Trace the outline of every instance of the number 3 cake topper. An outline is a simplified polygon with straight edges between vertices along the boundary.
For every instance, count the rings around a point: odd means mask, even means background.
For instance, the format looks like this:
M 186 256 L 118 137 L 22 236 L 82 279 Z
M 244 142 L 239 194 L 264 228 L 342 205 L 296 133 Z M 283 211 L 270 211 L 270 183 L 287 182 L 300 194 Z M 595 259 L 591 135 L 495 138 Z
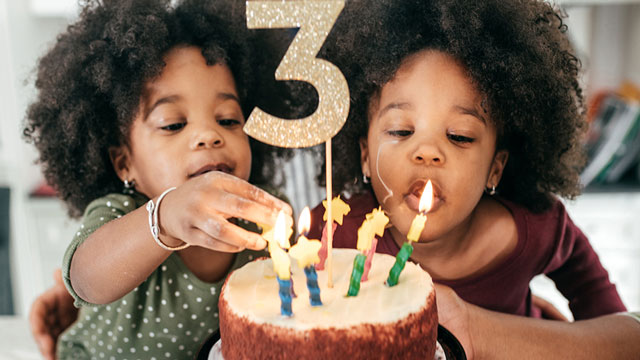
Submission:
M 345 0 L 307 0 L 303 1 L 246 1 L 247 28 L 300 28 L 275 72 L 275 79 L 280 80 L 295 80 L 307 82 L 314 86 L 318 93 L 319 101 L 316 111 L 306 118 L 290 120 L 275 117 L 256 107 L 251 113 L 244 127 L 244 131 L 251 137 L 274 146 L 296 148 L 313 146 L 330 140 L 344 126 L 349 110 L 349 92 L 347 82 L 340 70 L 333 64 L 316 56 L 345 4 Z

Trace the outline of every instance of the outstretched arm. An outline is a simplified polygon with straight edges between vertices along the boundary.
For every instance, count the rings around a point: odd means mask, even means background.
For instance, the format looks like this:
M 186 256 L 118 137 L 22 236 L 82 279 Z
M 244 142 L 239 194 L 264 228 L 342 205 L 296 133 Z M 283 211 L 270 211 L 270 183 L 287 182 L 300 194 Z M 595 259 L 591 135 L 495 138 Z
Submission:
M 453 333 L 461 342 L 469 359 L 566 359 L 570 358 L 585 359 L 636 359 L 640 351 L 640 322 L 630 316 L 622 315 L 608 315 L 586 320 L 570 322 L 536 319 L 489 311 L 465 302 L 458 297 L 452 289 L 441 285 L 436 285 L 439 322 Z
M 240 178 L 220 172 L 210 172 L 191 179 L 167 194 L 158 209 L 159 238 L 166 246 L 175 247 L 186 243 L 194 247 L 182 250 L 183 261 L 193 271 L 192 256 L 196 246 L 211 250 L 212 256 L 205 262 L 196 256 L 194 263 L 207 263 L 208 274 L 202 274 L 208 279 L 222 279 L 230 267 L 235 253 L 247 248 L 257 250 L 263 249 L 267 244 L 260 235 L 246 230 L 229 221 L 230 218 L 241 218 L 256 223 L 274 224 L 279 210 L 284 210 L 288 217 L 288 223 L 293 223 L 291 206 Z M 143 206 L 117 217 L 117 212 L 110 213 L 112 202 L 107 202 L 107 206 L 102 206 L 94 211 L 89 205 L 88 216 L 106 219 L 109 214 L 115 218 L 91 233 L 76 249 L 70 248 L 65 256 L 65 260 L 70 259 L 69 274 L 62 273 L 71 289 L 84 301 L 95 304 L 105 304 L 119 299 L 140 284 L 172 253 L 158 246 L 150 233 L 148 210 Z M 157 204 L 158 196 L 152 200 Z

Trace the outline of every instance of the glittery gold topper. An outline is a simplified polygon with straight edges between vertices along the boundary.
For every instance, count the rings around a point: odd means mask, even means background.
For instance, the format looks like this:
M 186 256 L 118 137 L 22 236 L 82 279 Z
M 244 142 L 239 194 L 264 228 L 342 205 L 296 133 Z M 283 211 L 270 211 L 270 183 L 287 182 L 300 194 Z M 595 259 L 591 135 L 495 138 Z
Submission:
M 247 28 L 300 28 L 275 72 L 275 79 L 280 80 L 296 80 L 310 83 L 317 90 L 319 98 L 318 106 L 314 113 L 305 118 L 289 120 L 276 117 L 256 107 L 251 113 L 244 127 L 244 131 L 251 137 L 274 146 L 296 148 L 313 146 L 325 142 L 335 136 L 345 123 L 349 110 L 349 91 L 346 79 L 335 65 L 325 60 L 316 58 L 317 54 L 345 4 L 345 0 L 305 0 L 301 1 L 246 1 Z

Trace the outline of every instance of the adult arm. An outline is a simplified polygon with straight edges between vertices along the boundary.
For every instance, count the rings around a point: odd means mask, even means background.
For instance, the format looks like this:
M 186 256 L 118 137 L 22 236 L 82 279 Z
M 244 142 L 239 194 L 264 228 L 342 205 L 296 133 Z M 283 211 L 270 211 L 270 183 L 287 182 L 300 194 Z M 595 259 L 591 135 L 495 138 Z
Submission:
M 570 322 L 536 319 L 489 311 L 461 300 L 452 289 L 441 285 L 436 285 L 439 322 L 453 333 L 461 342 L 469 359 L 552 359 L 636 359 L 640 351 L 640 322 L 631 316 L 619 314 L 607 315 L 585 320 Z
M 584 233 L 573 223 L 562 204 L 556 204 L 558 222 L 556 232 L 557 241 L 553 255 L 543 272 L 555 282 L 557 288 L 569 302 L 569 306 L 576 320 L 588 319 L 593 317 L 627 311 L 618 293 L 614 284 L 610 281 L 608 273 L 600 261 L 597 254 L 592 247 Z
M 62 281 L 60 269 L 57 269 L 54 273 L 54 285 L 36 298 L 31 306 L 29 314 L 29 322 L 32 335 L 44 359 L 55 360 L 57 337 L 72 324 L 77 319 L 78 309 L 73 306 L 73 299 L 67 291 Z

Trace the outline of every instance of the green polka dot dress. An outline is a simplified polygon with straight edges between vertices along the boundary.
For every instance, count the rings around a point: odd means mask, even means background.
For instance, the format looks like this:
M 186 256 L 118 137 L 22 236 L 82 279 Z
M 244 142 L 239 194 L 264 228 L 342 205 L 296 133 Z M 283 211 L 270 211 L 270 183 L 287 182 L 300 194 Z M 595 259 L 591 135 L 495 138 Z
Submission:
M 139 195 L 112 194 L 94 201 L 86 209 L 82 225 L 65 254 L 63 265 L 63 279 L 80 310 L 78 320 L 59 337 L 57 349 L 59 359 L 172 359 L 193 358 L 206 338 L 218 329 L 218 298 L 223 281 L 212 283 L 205 283 L 193 275 L 176 253 L 171 254 L 142 284 L 120 299 L 107 305 L 97 305 L 88 303 L 77 296 L 70 285 L 69 276 L 70 261 L 76 248 L 94 231 L 102 225 L 145 204 L 147 199 Z M 245 251 L 236 256 L 233 268 L 239 267 L 259 256 L 265 256 L 263 252 Z

